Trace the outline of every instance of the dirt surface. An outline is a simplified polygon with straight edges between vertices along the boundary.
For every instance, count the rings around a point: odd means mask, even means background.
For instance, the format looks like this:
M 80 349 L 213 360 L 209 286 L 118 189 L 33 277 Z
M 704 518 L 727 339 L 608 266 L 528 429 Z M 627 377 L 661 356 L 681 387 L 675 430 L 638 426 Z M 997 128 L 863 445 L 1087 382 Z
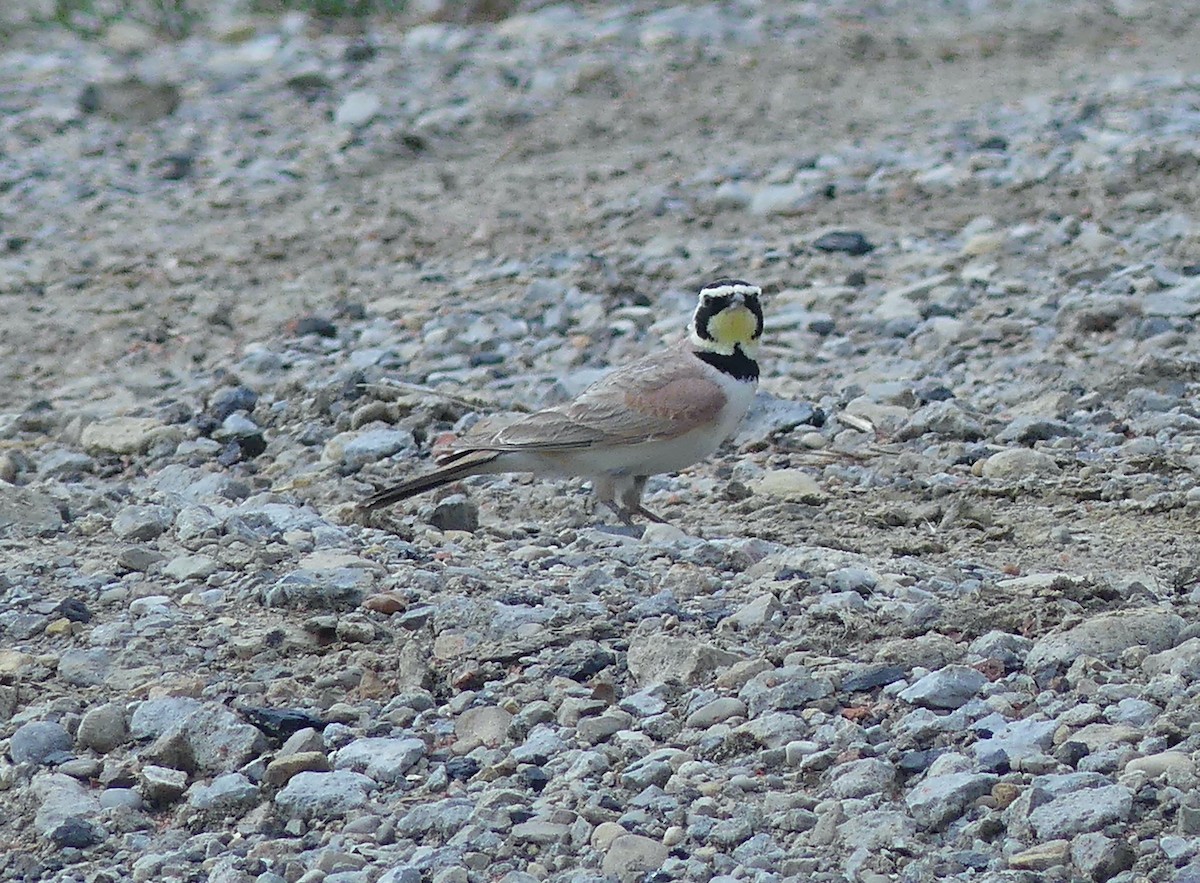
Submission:
M 7 535 L 0 543 L 10 612 L 84 595 L 102 623 L 126 623 L 127 597 L 223 589 L 230 606 L 173 625 L 159 680 L 153 664 L 129 665 L 113 701 L 165 694 L 287 702 L 323 713 L 344 697 L 338 673 L 355 668 L 354 702 L 387 701 L 422 655 L 434 674 L 412 679 L 440 702 L 502 681 L 539 652 L 583 637 L 623 651 L 645 631 L 631 611 L 655 592 L 675 592 L 687 610 L 661 616 L 664 631 L 701 635 L 758 591 L 772 591 L 793 617 L 746 645 L 779 665 L 790 652 L 838 662 L 886 658 L 888 642 L 932 635 L 963 645 L 994 629 L 1034 640 L 1103 612 L 1158 605 L 1193 621 L 1200 578 L 1196 324 L 1200 266 L 1200 21 L 1180 4 L 1105 4 L 814 4 L 688 8 L 750 23 L 715 37 L 641 27 L 660 7 L 581 5 L 596 38 L 546 36 L 537 12 L 459 30 L 371 21 L 367 61 L 344 61 L 356 38 L 313 22 L 249 21 L 264 49 L 218 28 L 171 49 L 152 42 L 132 53 L 51 31 L 19 31 L 2 46 L 0 176 L 0 401 Z M 554 622 L 554 637 L 451 652 L 440 619 L 427 643 L 325 652 L 332 638 L 263 589 L 302 553 L 344 552 L 372 562 L 372 588 L 435 604 L 443 594 L 521 604 L 569 598 L 596 554 L 596 513 L 578 483 L 479 482 L 468 487 L 482 526 L 441 537 L 418 502 L 364 530 L 348 506 L 375 485 L 422 467 L 431 440 L 473 409 L 538 404 L 573 390 L 571 377 L 625 361 L 679 332 L 698 284 L 721 275 L 753 280 L 768 292 L 762 391 L 779 402 L 817 406 L 813 420 L 760 419 L 713 461 L 651 485 L 651 504 L 689 534 L 725 543 L 720 563 L 668 553 L 620 567 L 602 616 Z M 224 526 L 218 555 L 169 518 L 144 568 L 113 533 L 116 513 L 167 496 L 165 470 L 180 464 L 245 485 L 237 498 L 311 506 L 321 519 L 261 540 Z M 84 87 L 130 74 L 178 85 L 178 110 L 150 121 L 79 109 Z M 4 640 L 42 668 L 0 673 L 18 709 L 35 707 L 29 680 L 58 666 L 59 635 L 36 630 L 18 640 L 12 618 Z M 807 607 L 806 591 L 839 564 L 871 569 L 867 610 Z M 203 421 L 223 388 L 254 387 L 258 450 Z M 414 434 L 373 461 L 339 460 L 328 445 L 375 420 Z M 130 415 L 157 423 L 132 451 L 88 442 L 87 427 Z M 164 577 L 161 564 L 201 551 L 219 560 L 218 578 Z M 795 467 L 816 480 L 814 493 L 764 493 L 763 477 Z M 37 701 L 82 709 L 97 696 L 52 677 Z M 815 247 L 828 230 L 861 232 L 874 248 L 862 255 Z M 337 122 L 356 92 L 379 99 L 380 109 L 357 126 Z M 51 475 L 47 453 L 83 450 L 94 460 Z M 995 454 L 1029 448 L 1042 458 L 1001 473 Z M 60 879 L 54 860 L 26 867 L 13 860 L 1 870 Z M 130 651 L 151 654 L 160 633 L 137 632 Z M 919 848 L 875 868 L 898 875 Z M 795 186 L 790 208 L 758 201 Z M 563 295 L 535 293 L 544 278 L 561 282 Z M 308 657 L 286 672 L 289 647 Z

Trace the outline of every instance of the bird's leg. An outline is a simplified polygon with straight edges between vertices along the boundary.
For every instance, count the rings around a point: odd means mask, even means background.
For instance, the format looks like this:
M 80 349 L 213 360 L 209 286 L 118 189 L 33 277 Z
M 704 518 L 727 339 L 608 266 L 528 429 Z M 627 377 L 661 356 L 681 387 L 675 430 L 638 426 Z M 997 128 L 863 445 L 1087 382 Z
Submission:
M 631 486 L 622 494 L 621 501 L 628 514 L 638 514 L 652 522 L 669 525 L 669 521 L 645 508 L 640 501 L 642 497 L 648 476 L 636 476 Z

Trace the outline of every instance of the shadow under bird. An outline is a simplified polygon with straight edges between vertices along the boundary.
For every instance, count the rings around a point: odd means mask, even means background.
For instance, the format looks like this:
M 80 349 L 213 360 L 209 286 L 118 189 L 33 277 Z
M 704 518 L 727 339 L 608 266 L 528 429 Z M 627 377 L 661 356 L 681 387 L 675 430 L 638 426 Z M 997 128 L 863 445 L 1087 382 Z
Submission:
M 701 288 L 686 340 L 610 372 L 570 402 L 526 415 L 498 430 L 470 431 L 437 452 L 437 470 L 380 490 L 359 504 L 362 509 L 374 510 L 472 475 L 522 472 L 545 476 L 589 478 L 596 496 L 629 525 L 634 514 L 656 522 L 665 521 L 641 504 L 648 476 L 679 471 L 713 454 L 735 431 L 754 398 L 760 372 L 755 356 L 763 328 L 760 287 L 743 281 L 722 278 Z

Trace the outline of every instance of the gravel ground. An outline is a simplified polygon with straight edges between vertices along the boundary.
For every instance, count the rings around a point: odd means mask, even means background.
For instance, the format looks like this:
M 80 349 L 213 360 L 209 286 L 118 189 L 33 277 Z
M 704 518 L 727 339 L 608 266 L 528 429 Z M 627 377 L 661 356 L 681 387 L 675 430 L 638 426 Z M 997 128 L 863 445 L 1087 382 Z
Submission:
M 526 5 L 497 21 L 334 22 L 215 15 L 179 44 L 124 23 L 97 40 L 24 27 L 0 44 L 0 546 L 0 880 L 243 883 L 531 883 L 535 881 L 1200 882 L 1200 545 L 1200 360 L 1194 352 L 1200 306 L 1200 25 L 1184 4 L 1063 2 L 734 3 Z M 646 503 L 674 525 L 622 529 L 575 483 L 480 477 L 364 521 L 352 505 L 375 485 L 424 469 L 433 441 L 485 413 L 545 405 L 681 332 L 700 284 L 722 274 L 763 284 L 768 315 L 762 395 L 738 437 L 710 462 L 650 482 Z

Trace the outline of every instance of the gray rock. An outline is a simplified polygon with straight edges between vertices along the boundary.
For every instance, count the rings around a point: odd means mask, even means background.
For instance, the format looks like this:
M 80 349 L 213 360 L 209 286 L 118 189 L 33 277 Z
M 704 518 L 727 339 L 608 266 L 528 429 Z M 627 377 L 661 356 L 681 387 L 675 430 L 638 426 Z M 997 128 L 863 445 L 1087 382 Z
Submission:
M 365 804 L 369 792 L 376 786 L 373 780 L 362 774 L 346 770 L 329 772 L 301 772 L 292 777 L 275 798 L 276 805 L 284 815 L 294 818 L 309 819 L 321 819 L 340 818 Z
M 722 620 L 721 626 L 742 631 L 760 629 L 783 616 L 783 607 L 772 593 L 764 593 L 741 607 L 739 610 Z
M 914 843 L 917 827 L 913 819 L 904 813 L 893 810 L 880 809 L 854 815 L 848 818 L 837 827 L 839 837 L 846 846 L 856 849 L 865 849 L 872 852 L 882 849 L 899 849 Z
M 1023 719 L 1009 722 L 1001 719 L 995 722 L 991 737 L 981 739 L 972 746 L 972 751 L 984 769 L 995 770 L 1005 763 L 1017 768 L 1023 760 L 1045 753 L 1053 747 L 1053 736 L 1059 725 L 1057 721 L 1042 721 L 1031 719 Z M 986 718 L 975 725 L 977 729 L 988 723 Z
M 16 763 L 44 764 L 48 758 L 69 751 L 72 746 L 72 741 L 70 736 L 60 723 L 50 721 L 31 721 L 18 728 L 11 737 L 9 744 L 9 754 Z
M 1095 832 L 1088 832 L 1076 836 L 1071 843 L 1070 854 L 1072 863 L 1085 875 L 1098 883 L 1104 883 L 1116 875 L 1132 868 L 1136 857 L 1132 849 L 1124 840 L 1111 838 L 1103 834 Z
M 1016 669 L 1022 667 L 1029 651 L 1033 647 L 1034 641 L 1022 636 L 1000 631 L 990 631 L 972 641 L 969 647 L 970 653 L 979 658 L 999 661 L 1008 669 Z
M 175 519 L 174 526 L 175 533 L 179 540 L 185 543 L 202 538 L 220 536 L 223 531 L 224 523 L 224 518 L 216 514 L 210 507 L 202 505 L 191 505 L 181 508 Z M 181 579 L 190 578 L 186 575 L 181 577 L 174 577 Z
M 441 531 L 454 530 L 473 532 L 479 528 L 479 512 L 477 504 L 462 494 L 454 494 L 437 501 L 429 517 L 429 523 Z
M 608 844 L 601 866 L 603 873 L 608 876 L 614 876 L 622 883 L 633 883 L 644 878 L 647 874 L 660 868 L 667 859 L 669 852 L 668 848 L 660 841 L 636 834 L 623 834 L 616 837 Z
M 894 785 L 896 773 L 893 764 L 875 758 L 866 758 L 843 764 L 831 770 L 831 785 L 834 795 L 840 798 L 861 798 L 884 793 Z
M 67 449 L 59 449 L 51 452 L 42 457 L 38 464 L 38 472 L 42 477 L 61 479 L 70 478 L 95 471 L 96 462 L 93 458 L 83 453 Z
M 379 96 L 372 92 L 363 90 L 357 90 L 349 93 L 345 96 L 335 112 L 334 121 L 337 126 L 344 128 L 359 128 L 369 123 L 379 112 L 382 106 L 382 101 Z
M 164 575 L 179 582 L 205 580 L 219 569 L 219 562 L 207 555 L 181 555 L 170 560 L 163 568 Z
M 76 742 L 80 747 L 93 750 L 102 754 L 111 751 L 123 743 L 128 736 L 128 731 L 124 709 L 119 703 L 107 703 L 88 710 L 81 719 L 76 733 Z
M 830 695 L 834 692 L 831 682 L 823 678 L 816 677 L 800 666 L 786 666 L 763 672 L 748 681 L 739 693 L 739 698 L 746 703 L 751 717 L 756 718 L 768 711 L 785 711 L 805 708 L 812 702 Z
M 78 686 L 94 686 L 104 683 L 108 676 L 112 665 L 112 654 L 107 650 L 100 648 L 73 649 L 62 652 L 56 674 L 64 682 Z
M 119 538 L 128 540 L 147 541 L 153 539 L 161 534 L 170 526 L 173 516 L 170 510 L 163 506 L 149 505 L 126 506 L 116 514 L 112 523 L 112 531 Z
M 165 804 L 173 802 L 183 795 L 187 787 L 187 772 L 153 764 L 144 764 L 139 773 L 139 784 L 142 795 L 147 801 L 157 804 Z
M 322 457 L 327 461 L 339 463 L 348 469 L 358 469 L 402 452 L 415 450 L 415 439 L 410 431 L 391 427 L 370 429 L 339 434 L 326 443 Z
M 740 656 L 724 651 L 697 639 L 657 635 L 638 636 L 631 640 L 627 656 L 627 662 L 630 672 L 639 685 L 644 686 L 655 683 L 679 683 L 693 685 L 701 683 L 719 671 L 741 660 Z
M 89 83 L 80 94 L 79 102 L 80 108 L 84 113 L 98 113 L 119 122 L 146 125 L 173 113 L 181 101 L 180 89 L 171 83 L 146 81 L 136 77 L 128 77 L 123 79 Z
M 356 740 L 337 751 L 333 759 L 334 768 L 338 770 L 352 770 L 363 773 L 377 782 L 386 783 L 398 782 L 426 754 L 426 746 L 423 740 L 416 738 L 366 738 Z
M 1010 448 L 991 455 L 982 465 L 982 477 L 996 480 L 1017 481 L 1035 478 L 1043 478 L 1057 476 L 1060 472 L 1059 466 L 1051 455 L 1029 448 Z
M 256 802 L 259 795 L 259 788 L 240 773 L 227 773 L 216 777 L 210 784 L 195 783 L 188 789 L 187 800 L 189 806 L 199 810 L 213 810 L 228 811 L 247 807 Z
M 818 201 L 819 195 L 816 189 L 809 183 L 793 184 L 767 185 L 752 194 L 749 204 L 750 214 L 769 216 L 792 216 L 807 214 Z
M 66 820 L 72 818 L 87 818 L 99 812 L 99 802 L 95 795 L 70 776 L 54 773 L 38 773 L 31 782 L 31 792 L 38 806 L 34 821 L 34 827 L 42 837 L 49 837 L 54 830 Z
M 939 830 L 964 814 L 977 799 L 989 793 L 994 784 L 999 780 L 996 775 L 981 773 L 961 772 L 927 777 L 910 790 L 904 800 L 918 825 L 926 829 Z
M 1074 436 L 1079 434 L 1077 430 L 1062 421 L 1026 415 L 1015 418 L 995 437 L 1002 443 L 1012 443 L 1030 445 L 1038 441 L 1045 441 L 1064 436 Z
M 519 763 L 528 763 L 541 766 L 566 749 L 566 744 L 556 728 L 545 724 L 539 724 L 532 729 L 523 744 L 513 749 L 512 754 L 513 759 Z
M 45 494 L 27 488 L 19 487 L 0 481 L 0 533 L 10 531 L 19 535 L 32 536 L 41 536 L 55 534 L 63 528 L 62 515 L 56 502 Z
M 172 429 L 153 418 L 119 417 L 92 423 L 85 427 L 81 436 L 81 445 L 91 454 L 106 454 L 129 455 L 145 452 L 160 436 Z
M 265 737 L 257 728 L 246 722 L 238 715 L 223 706 L 207 704 L 200 710 L 190 715 L 183 724 L 184 732 L 198 771 L 223 772 L 237 769 L 257 755 L 266 745 Z
M 129 725 L 130 736 L 138 740 L 146 740 L 156 738 L 169 731 L 180 727 L 182 723 L 203 705 L 197 700 L 185 697 L 170 697 L 148 700 L 138 703 L 131 715 Z
M 144 803 L 139 793 L 132 788 L 111 787 L 99 792 L 99 804 L 102 809 L 117 808 L 123 808 L 139 810 L 143 807 Z
M 84 849 L 102 842 L 106 836 L 104 828 L 99 825 L 79 817 L 72 817 L 66 819 L 49 832 L 48 839 L 56 846 L 60 848 Z
M 961 665 L 950 665 L 926 675 L 900 693 L 899 697 L 905 701 L 921 707 L 952 710 L 960 707 L 973 698 L 987 682 L 987 678 L 975 669 Z
M 897 437 L 902 440 L 914 439 L 929 434 L 937 435 L 945 438 L 971 441 L 983 438 L 986 433 L 979 420 L 964 410 L 962 405 L 953 399 L 930 403 L 918 409 L 900 426 L 896 433 Z
M 1025 669 L 1036 674 L 1045 670 L 1064 668 L 1081 656 L 1092 656 L 1107 662 L 1115 662 L 1126 649 L 1136 646 L 1145 647 L 1149 653 L 1159 653 L 1177 644 L 1185 624 L 1184 618 L 1165 610 L 1145 608 L 1100 614 L 1064 632 L 1053 632 L 1038 640 L 1027 656 Z
M 264 591 L 263 598 L 267 606 L 342 610 L 355 608 L 374 584 L 374 575 L 363 568 L 342 567 L 318 570 L 300 569 L 286 575 Z
M 745 716 L 747 712 L 747 705 L 741 700 L 734 697 L 719 697 L 698 708 L 689 715 L 686 720 L 686 726 L 699 729 L 703 729 L 725 721 L 733 717 Z
M 1112 823 L 1128 821 L 1132 813 L 1132 792 L 1123 785 L 1108 785 L 1075 791 L 1059 795 L 1049 802 L 1032 810 L 1028 817 L 1029 824 L 1041 840 L 1068 838 L 1084 833 L 1097 831 Z

